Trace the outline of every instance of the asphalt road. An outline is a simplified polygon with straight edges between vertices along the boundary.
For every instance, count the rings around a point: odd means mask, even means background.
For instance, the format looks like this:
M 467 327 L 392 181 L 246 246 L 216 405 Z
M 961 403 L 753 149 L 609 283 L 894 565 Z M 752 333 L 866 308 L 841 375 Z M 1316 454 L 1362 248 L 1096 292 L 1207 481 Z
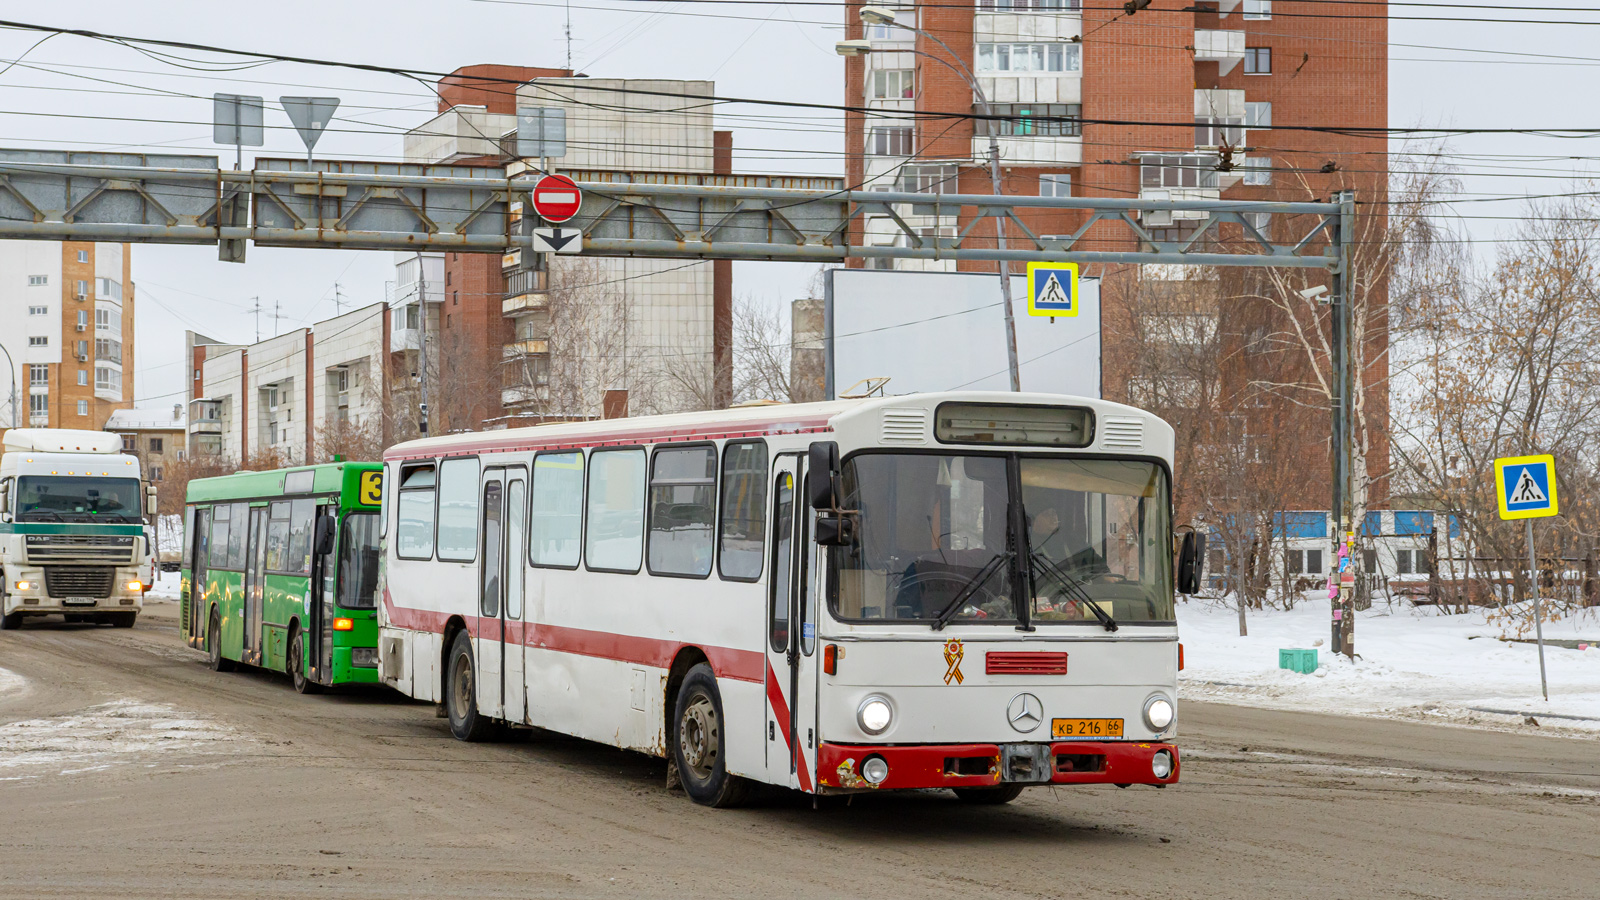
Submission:
M 301 698 L 277 674 L 213 674 L 177 637 L 174 606 L 155 603 L 133 631 L 49 623 L 0 634 L 0 666 L 26 680 L 0 678 L 0 897 L 391 898 L 564 897 L 836 897 L 1465 898 L 1600 897 L 1600 742 L 1190 703 L 1180 706 L 1184 783 L 1170 789 L 1034 789 L 1007 807 L 974 809 L 940 793 L 867 797 L 814 809 L 808 799 L 786 794 L 738 811 L 707 810 L 666 789 L 664 762 L 543 733 L 510 745 L 465 745 L 452 740 L 432 709 L 377 689 Z

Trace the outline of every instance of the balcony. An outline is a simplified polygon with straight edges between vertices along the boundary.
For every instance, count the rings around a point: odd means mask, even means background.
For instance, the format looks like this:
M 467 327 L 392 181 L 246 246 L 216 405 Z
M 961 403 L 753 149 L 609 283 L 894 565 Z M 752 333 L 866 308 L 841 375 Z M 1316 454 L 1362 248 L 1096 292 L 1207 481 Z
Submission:
M 503 346 L 503 358 L 508 359 L 533 355 L 542 355 L 548 353 L 548 339 L 526 339 L 508 343 Z
M 1245 57 L 1245 31 L 1195 29 L 1195 62 L 1217 62 L 1219 75 L 1228 75 Z
M 502 302 L 502 314 L 507 317 L 514 317 L 532 313 L 545 311 L 549 305 L 548 295 L 544 293 L 522 293 L 514 296 L 508 296 Z
M 1081 136 L 1002 136 L 997 139 L 1003 165 L 1080 166 L 1083 161 L 1083 140 Z M 974 160 L 986 162 L 989 154 L 989 137 L 980 135 L 972 138 L 972 151 Z

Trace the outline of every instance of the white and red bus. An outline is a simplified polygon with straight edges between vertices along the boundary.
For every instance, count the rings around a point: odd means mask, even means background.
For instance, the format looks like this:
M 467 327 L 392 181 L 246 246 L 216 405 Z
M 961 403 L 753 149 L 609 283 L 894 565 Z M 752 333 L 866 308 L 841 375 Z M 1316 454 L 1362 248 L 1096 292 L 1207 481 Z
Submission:
M 1172 784 L 1179 778 L 1174 687 L 1180 663 L 1173 590 L 1197 583 L 1200 551 L 1191 535 L 1174 542 L 1170 495 L 1173 430 L 1149 413 L 1108 402 L 1052 395 L 966 392 L 762 407 L 463 434 L 405 442 L 385 453 L 380 668 L 382 680 L 411 697 L 442 703 L 456 738 L 479 741 L 516 725 L 532 726 L 669 758 L 692 799 L 715 806 L 736 804 L 754 781 L 819 793 L 948 787 L 968 802 L 1006 802 L 1034 784 Z

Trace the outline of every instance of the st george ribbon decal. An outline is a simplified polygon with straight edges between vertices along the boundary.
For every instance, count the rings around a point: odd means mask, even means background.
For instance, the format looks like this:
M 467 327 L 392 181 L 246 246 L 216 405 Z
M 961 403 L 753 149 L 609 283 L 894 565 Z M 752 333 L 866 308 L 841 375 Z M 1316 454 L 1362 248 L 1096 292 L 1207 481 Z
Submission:
M 948 667 L 944 677 L 944 682 L 947 686 L 953 681 L 959 685 L 964 681 L 960 668 L 964 653 L 963 644 L 960 639 L 952 639 L 943 644 L 943 654 Z

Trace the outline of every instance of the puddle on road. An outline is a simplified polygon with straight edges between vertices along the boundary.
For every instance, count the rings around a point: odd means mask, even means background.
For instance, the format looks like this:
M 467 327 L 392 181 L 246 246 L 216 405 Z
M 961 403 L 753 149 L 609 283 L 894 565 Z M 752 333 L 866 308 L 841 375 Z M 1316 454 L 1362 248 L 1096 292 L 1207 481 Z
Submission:
M 156 757 L 177 753 L 187 755 L 229 752 L 242 740 L 252 740 L 234 729 L 164 704 L 125 699 L 90 707 L 72 714 L 23 720 L 0 725 L 0 781 L 101 771 L 112 766 L 152 762 Z

